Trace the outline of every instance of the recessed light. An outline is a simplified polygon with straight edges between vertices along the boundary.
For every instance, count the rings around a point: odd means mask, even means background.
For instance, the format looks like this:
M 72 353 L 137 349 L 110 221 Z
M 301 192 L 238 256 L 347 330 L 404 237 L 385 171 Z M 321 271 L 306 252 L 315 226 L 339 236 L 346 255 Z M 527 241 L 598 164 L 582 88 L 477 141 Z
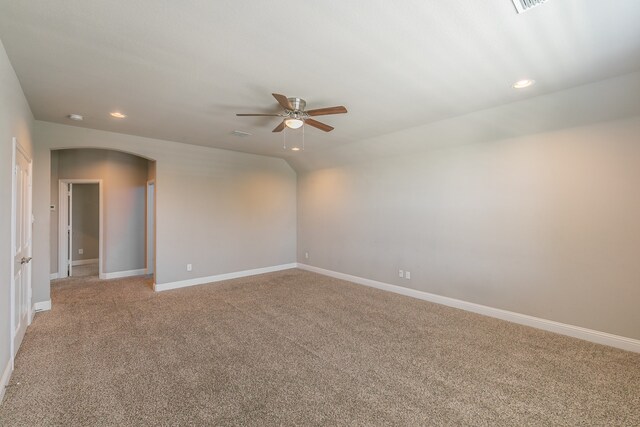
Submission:
M 535 80 L 529 79 L 523 79 L 516 82 L 512 85 L 513 88 L 518 89 L 523 89 L 531 86 L 535 84 Z
M 79 114 L 71 114 L 67 117 L 70 119 L 76 121 L 81 121 L 83 120 L 83 116 Z
M 298 151 L 301 149 L 298 147 L 294 147 L 290 150 L 294 151 Z
M 110 115 L 115 118 L 122 119 L 128 117 L 124 114 L 119 112 L 111 112 Z

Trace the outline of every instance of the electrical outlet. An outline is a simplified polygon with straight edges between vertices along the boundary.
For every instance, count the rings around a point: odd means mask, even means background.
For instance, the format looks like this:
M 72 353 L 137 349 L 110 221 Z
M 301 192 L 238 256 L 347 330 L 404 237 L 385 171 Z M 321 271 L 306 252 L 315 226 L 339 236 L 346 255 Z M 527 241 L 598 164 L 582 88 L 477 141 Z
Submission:
M 81 247 L 79 250 L 78 248 L 78 252 L 81 256 L 84 252 L 84 251 Z
M 401 278 L 405 277 L 404 276 L 404 271 L 402 270 L 398 270 L 398 276 Z
M 187 264 L 186 267 L 187 271 L 192 271 L 192 264 Z
M 307 252 L 305 252 L 305 259 L 309 259 L 309 253 Z
M 411 273 L 409 271 L 405 271 L 405 278 L 407 279 L 411 279 Z

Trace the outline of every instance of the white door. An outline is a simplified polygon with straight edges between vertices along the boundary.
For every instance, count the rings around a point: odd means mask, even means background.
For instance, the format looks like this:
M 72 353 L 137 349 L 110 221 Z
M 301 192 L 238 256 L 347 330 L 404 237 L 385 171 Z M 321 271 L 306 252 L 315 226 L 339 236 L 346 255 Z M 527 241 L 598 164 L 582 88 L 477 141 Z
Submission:
M 30 160 L 17 148 L 15 154 L 14 197 L 13 201 L 14 217 L 13 265 L 12 307 L 13 343 L 13 355 L 15 356 L 24 336 L 28 324 L 30 320 L 31 290 L 31 239 L 32 233 Z

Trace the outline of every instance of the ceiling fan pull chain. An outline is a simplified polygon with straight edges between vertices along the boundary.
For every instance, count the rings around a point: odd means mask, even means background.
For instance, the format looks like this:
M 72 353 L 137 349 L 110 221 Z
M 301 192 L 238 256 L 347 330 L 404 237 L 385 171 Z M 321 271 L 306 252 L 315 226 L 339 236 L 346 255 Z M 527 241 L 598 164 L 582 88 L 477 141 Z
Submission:
M 302 151 L 306 150 L 305 149 L 305 126 L 302 126 Z
M 286 132 L 287 134 L 286 127 L 283 132 L 283 149 L 286 150 Z

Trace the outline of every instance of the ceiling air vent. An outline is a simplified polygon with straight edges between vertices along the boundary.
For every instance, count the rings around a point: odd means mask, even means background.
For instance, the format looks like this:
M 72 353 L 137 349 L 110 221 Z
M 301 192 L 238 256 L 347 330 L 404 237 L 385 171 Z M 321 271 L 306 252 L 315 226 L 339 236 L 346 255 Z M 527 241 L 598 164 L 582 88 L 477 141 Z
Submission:
M 547 0 L 512 0 L 513 3 L 518 13 L 523 13 L 527 11 L 536 6 L 540 5 L 546 1 Z
M 245 137 L 253 135 L 250 133 L 238 130 L 235 130 L 231 132 L 231 136 L 232 135 L 239 137 Z

